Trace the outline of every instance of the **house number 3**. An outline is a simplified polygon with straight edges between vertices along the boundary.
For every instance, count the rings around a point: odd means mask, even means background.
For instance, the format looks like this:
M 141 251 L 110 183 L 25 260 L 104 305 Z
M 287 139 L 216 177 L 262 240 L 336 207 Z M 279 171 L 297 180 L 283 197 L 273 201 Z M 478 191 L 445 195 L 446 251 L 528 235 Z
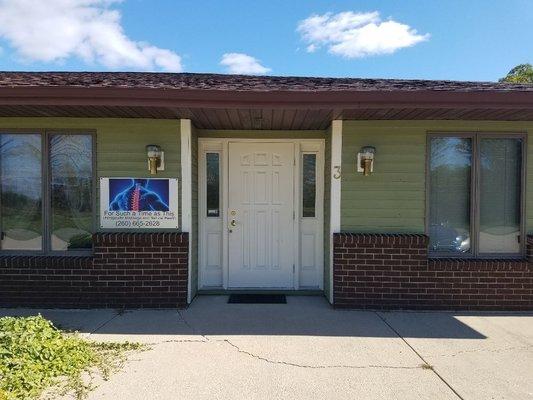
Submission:
M 341 175 L 341 167 L 339 166 L 334 166 L 333 178 L 336 179 L 340 179 Z

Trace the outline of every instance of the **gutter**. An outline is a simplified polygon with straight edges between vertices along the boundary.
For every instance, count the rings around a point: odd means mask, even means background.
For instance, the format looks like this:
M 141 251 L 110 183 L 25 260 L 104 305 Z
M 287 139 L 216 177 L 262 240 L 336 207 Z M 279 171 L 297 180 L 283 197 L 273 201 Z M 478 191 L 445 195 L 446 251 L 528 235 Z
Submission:
M 262 108 L 283 109 L 327 109 L 331 108 L 354 109 L 395 108 L 430 108 L 495 109 L 533 109 L 533 92 L 501 91 L 424 91 L 248 91 L 196 90 L 141 88 L 120 88 L 50 87 L 41 86 L 37 87 L 8 87 L 0 88 L 0 105 L 90 106 L 164 107 L 169 108 L 221 108 L 234 109 L 243 108 L 258 109 Z

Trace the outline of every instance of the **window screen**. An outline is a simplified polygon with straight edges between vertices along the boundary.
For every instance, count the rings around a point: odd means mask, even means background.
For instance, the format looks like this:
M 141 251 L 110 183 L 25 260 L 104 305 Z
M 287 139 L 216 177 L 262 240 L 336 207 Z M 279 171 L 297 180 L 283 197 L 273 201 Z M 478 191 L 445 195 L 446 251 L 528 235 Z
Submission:
M 521 164 L 521 140 L 509 138 L 483 138 L 480 142 L 480 216 L 479 239 L 479 252 L 484 253 L 517 253 L 520 249 L 519 237 L 520 232 Z

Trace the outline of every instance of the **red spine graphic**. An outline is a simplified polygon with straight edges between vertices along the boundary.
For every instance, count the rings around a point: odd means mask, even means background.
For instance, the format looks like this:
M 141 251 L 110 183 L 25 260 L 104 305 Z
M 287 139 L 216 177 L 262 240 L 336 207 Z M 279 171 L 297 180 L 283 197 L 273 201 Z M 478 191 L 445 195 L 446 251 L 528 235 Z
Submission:
M 134 189 L 133 192 L 131 200 L 131 210 L 134 211 L 139 211 L 140 195 L 140 185 L 138 184 L 136 184 Z

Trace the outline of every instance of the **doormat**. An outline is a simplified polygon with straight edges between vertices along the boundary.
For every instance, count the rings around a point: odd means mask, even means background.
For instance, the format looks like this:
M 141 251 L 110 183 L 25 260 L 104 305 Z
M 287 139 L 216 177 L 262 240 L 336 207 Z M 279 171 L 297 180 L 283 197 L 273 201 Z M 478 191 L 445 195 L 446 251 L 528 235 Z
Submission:
M 231 294 L 228 299 L 228 303 L 233 304 L 286 304 L 286 296 L 281 294 Z

